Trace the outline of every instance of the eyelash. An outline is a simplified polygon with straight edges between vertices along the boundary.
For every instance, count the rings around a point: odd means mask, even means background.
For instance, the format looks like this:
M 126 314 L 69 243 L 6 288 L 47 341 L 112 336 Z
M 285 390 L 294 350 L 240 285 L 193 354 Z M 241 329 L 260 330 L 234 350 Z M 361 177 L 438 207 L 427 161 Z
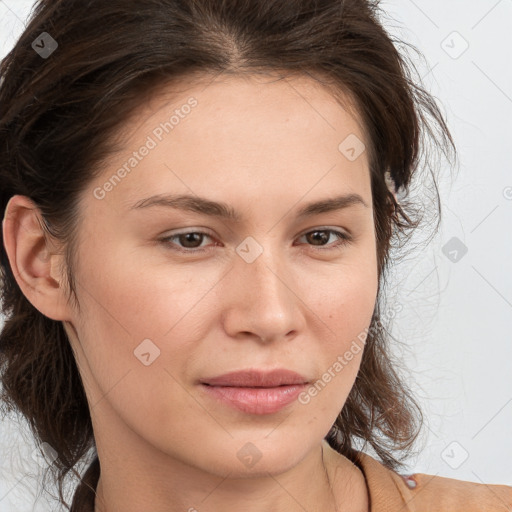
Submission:
M 300 235 L 299 239 L 309 234 L 316 232 L 323 232 L 332 233 L 339 237 L 339 241 L 333 245 L 329 246 L 311 246 L 318 250 L 323 251 L 339 250 L 352 241 L 352 237 L 342 232 L 336 230 L 330 229 L 317 228 Z M 159 241 L 163 243 L 170 249 L 178 252 L 190 254 L 207 252 L 210 249 L 200 248 L 186 249 L 173 247 L 170 240 L 191 234 L 195 234 L 206 235 L 207 237 L 214 238 L 207 233 L 199 231 L 189 231 L 162 238 Z

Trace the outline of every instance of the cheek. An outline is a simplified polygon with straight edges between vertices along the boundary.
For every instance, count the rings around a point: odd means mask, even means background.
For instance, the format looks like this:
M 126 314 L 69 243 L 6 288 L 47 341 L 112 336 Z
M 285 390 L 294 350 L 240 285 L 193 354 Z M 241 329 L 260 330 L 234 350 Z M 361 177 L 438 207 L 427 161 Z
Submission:
M 357 337 L 369 326 L 374 311 L 377 295 L 377 276 L 372 273 L 359 272 L 354 271 L 350 276 L 344 275 L 343 282 L 339 286 L 333 285 L 329 300 L 325 300 L 324 317 L 328 318 L 328 324 L 335 338 L 334 343 L 342 350 L 347 341 Z
M 318 340 L 316 348 L 320 374 L 314 388 L 303 395 L 303 403 L 312 402 L 334 415 L 333 420 L 342 407 L 355 381 L 364 349 L 368 329 L 374 312 L 378 288 L 378 277 L 374 258 L 355 257 L 325 271 L 323 275 L 310 273 L 308 279 L 304 281 L 302 291 L 308 298 L 308 305 L 311 310 L 308 322 L 310 326 L 316 326 L 317 331 L 313 338 Z
M 210 319 L 217 318 L 218 305 L 209 293 L 222 279 L 227 269 L 215 264 L 199 273 L 192 265 L 179 265 L 161 257 L 149 261 L 143 253 L 113 242 L 106 245 L 101 257 L 93 253 L 84 254 L 77 275 L 79 299 L 82 305 L 78 333 L 87 364 L 80 365 L 88 374 L 84 382 L 92 403 L 100 402 L 103 407 L 111 407 L 132 427 L 143 421 L 135 430 L 145 430 L 158 436 L 159 425 L 169 425 L 177 411 L 189 411 L 187 416 L 204 415 L 204 411 L 183 387 L 182 383 L 188 379 L 188 369 L 200 347 L 199 341 L 207 336 Z M 191 427 L 185 423 L 173 427 L 183 430 Z
M 142 255 L 142 251 L 138 254 L 129 248 L 125 251 L 113 245 L 105 251 L 106 257 L 92 257 L 84 263 L 78 279 L 84 284 L 80 300 L 86 305 L 82 312 L 83 324 L 89 332 L 110 337 L 111 342 L 106 349 L 123 344 L 132 350 L 144 339 L 160 340 L 170 335 L 183 324 L 189 321 L 187 315 L 197 307 L 208 290 L 222 278 L 221 272 L 212 275 L 198 274 L 192 266 L 185 267 L 160 258 L 151 261 Z
M 370 323 L 374 311 L 378 289 L 378 277 L 376 260 L 375 245 L 370 241 L 354 250 L 348 250 L 337 263 L 313 267 L 308 272 L 304 272 L 300 292 L 306 298 L 308 305 L 321 321 L 316 321 L 324 326 L 329 335 L 326 340 L 330 350 L 343 349 L 347 342 L 359 335 Z
M 178 272 L 169 272 L 166 280 L 156 279 L 150 268 L 135 273 L 132 267 L 125 266 L 117 259 L 98 261 L 99 268 L 86 283 L 87 292 L 82 291 L 83 315 L 78 333 L 87 364 L 79 366 L 87 373 L 84 383 L 89 401 L 93 405 L 91 412 L 104 435 L 115 435 L 115 429 L 123 430 L 125 425 L 155 443 L 169 441 L 166 449 L 171 450 L 173 438 L 193 429 L 193 424 L 186 420 L 204 415 L 204 411 L 183 387 L 184 374 L 194 347 L 194 335 L 190 328 L 189 314 L 198 300 L 201 290 L 187 284 L 188 279 Z M 162 439 L 162 429 L 164 425 L 169 427 L 170 437 Z M 185 421 L 176 422 L 177 416 Z

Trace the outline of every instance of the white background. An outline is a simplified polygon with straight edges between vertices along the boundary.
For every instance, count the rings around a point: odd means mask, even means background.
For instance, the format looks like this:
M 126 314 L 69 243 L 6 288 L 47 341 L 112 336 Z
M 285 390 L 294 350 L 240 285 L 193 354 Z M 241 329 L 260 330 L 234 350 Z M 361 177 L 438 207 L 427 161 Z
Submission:
M 427 248 L 417 250 L 413 258 L 396 266 L 397 301 L 403 308 L 394 322 L 394 335 L 410 349 L 399 353 L 411 371 L 410 381 L 427 416 L 424 434 L 417 446 L 421 454 L 408 460 L 410 470 L 477 482 L 512 485 L 512 334 L 512 160 L 509 152 L 512 141 L 512 69 L 510 63 L 512 44 L 512 0 L 387 0 L 380 4 L 387 14 L 383 21 L 389 31 L 417 47 L 425 56 L 427 62 L 415 61 L 427 87 L 440 102 L 459 151 L 458 174 L 452 183 L 447 166 L 441 168 L 442 225 L 439 234 Z M 0 427 L 0 512 L 57 510 L 56 505 L 47 503 L 43 496 L 36 503 L 37 480 L 22 472 L 26 470 L 37 476 L 37 465 L 31 463 L 30 454 L 35 445 L 26 431 L 21 438 L 17 423 L 5 422 Z M 0 0 L 0 56 L 5 55 L 23 29 L 32 1 L 20 0 Z M 454 236 L 469 250 L 454 263 L 441 250 Z M 22 467 L 18 466 L 20 457 L 29 458 Z

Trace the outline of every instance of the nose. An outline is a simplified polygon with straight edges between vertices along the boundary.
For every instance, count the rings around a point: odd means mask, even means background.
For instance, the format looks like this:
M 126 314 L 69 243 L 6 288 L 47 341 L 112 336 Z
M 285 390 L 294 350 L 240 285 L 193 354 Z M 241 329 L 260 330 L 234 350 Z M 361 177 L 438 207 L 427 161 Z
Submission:
M 262 253 L 253 261 L 249 263 L 241 257 L 236 256 L 233 269 L 227 277 L 225 286 L 230 290 L 224 290 L 223 295 L 227 300 L 224 304 L 224 328 L 229 335 L 234 338 L 241 338 L 251 336 L 267 342 L 292 338 L 302 331 L 305 323 L 304 314 L 305 302 L 291 268 L 283 258 L 277 255 L 278 249 L 265 247 Z

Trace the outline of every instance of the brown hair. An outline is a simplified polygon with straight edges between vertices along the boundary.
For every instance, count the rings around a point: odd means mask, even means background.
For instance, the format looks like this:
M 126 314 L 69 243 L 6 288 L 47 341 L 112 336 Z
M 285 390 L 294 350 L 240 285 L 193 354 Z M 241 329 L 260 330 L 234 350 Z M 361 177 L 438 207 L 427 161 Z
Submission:
M 28 196 L 38 207 L 46 234 L 65 244 L 69 296 L 78 307 L 73 269 L 77 258 L 75 241 L 79 226 L 77 198 L 101 169 L 101 163 L 115 148 L 114 135 L 139 105 L 160 85 L 197 73 L 258 73 L 307 74 L 354 99 L 369 141 L 370 168 L 379 275 L 379 293 L 358 375 L 346 402 L 327 438 L 331 446 L 354 461 L 358 455 L 353 446 L 358 440 L 371 447 L 386 466 L 396 470 L 418 436 L 423 418 L 419 407 L 400 377 L 388 343 L 392 337 L 381 320 L 382 296 L 391 243 L 409 235 L 419 226 L 415 204 L 406 200 L 413 177 L 420 168 L 422 143 L 431 139 L 446 157 L 455 146 L 435 99 L 413 79 L 414 64 L 401 55 L 379 19 L 381 12 L 378 0 L 144 0 L 39 0 L 21 37 L 0 66 L 0 212 L 4 212 L 9 198 L 16 194 Z M 88 404 L 73 353 L 62 324 L 43 315 L 25 298 L 16 281 L 1 242 L 2 309 L 6 319 L 0 338 L 0 364 L 4 410 L 17 410 L 27 419 L 37 441 L 48 443 L 59 454 L 52 466 L 57 469 L 60 501 L 65 504 L 62 492 L 64 478 L 95 445 Z M 45 31 L 58 43 L 58 48 L 44 59 L 31 45 Z M 388 170 L 402 201 L 397 205 L 384 180 Z M 74 495 L 73 511 L 85 502 L 83 484 Z M 99 467 L 95 458 L 95 477 L 87 481 L 95 486 Z

